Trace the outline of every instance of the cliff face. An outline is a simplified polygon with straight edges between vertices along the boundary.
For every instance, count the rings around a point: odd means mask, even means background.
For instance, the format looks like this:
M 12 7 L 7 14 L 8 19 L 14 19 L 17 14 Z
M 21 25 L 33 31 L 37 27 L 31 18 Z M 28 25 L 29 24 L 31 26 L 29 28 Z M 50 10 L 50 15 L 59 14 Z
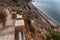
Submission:
M 48 29 L 50 29 L 56 31 L 56 32 L 60 32 L 60 26 L 59 25 L 58 26 L 54 24 L 54 25 L 52 25 L 54 23 L 50 19 L 48 21 L 46 17 L 40 14 L 44 14 L 40 11 L 38 12 L 37 9 L 34 6 L 33 7 L 31 7 L 32 5 L 30 5 L 28 4 L 29 1 L 28 0 L 26 0 L 26 4 L 25 4 L 25 0 L 22 0 L 22 1 L 21 0 L 17 0 L 20 1 L 18 2 L 19 6 L 17 6 L 16 1 L 15 2 L 13 2 L 14 0 L 2 0 L 0 1 L 0 21 L 2 22 L 0 23 L 0 29 L 2 29 L 0 32 L 0 38 L 1 40 L 14 40 L 14 39 L 16 40 L 20 38 L 18 36 L 19 36 L 18 34 L 19 34 L 19 33 L 22 30 L 22 36 L 25 36 L 23 37 L 24 38 L 24 40 L 46 40 L 46 33 Z M 19 14 L 22 13 L 22 15 L 24 19 L 25 24 L 24 27 L 20 26 L 17 25 L 18 27 L 15 27 L 15 22 L 16 22 L 16 15 L 14 15 L 15 14 L 17 13 L 16 11 L 18 11 Z M 20 5 L 19 2 L 23 2 L 24 4 L 22 4 Z M 3 21 L 3 19 L 6 19 Z M 17 38 L 15 38 L 15 35 Z M 17 20 L 19 20 L 20 18 L 18 19 Z M 49 22 L 50 20 L 51 22 Z M 17 33 L 16 35 L 15 33 Z M 4 17 L 6 17 L 4 18 Z M 21 5 L 22 5 L 22 6 Z M 21 7 L 20 6 L 21 6 Z M 18 10 L 19 10 L 19 11 Z M 12 15 L 13 14 L 13 15 Z M 14 16 L 13 15 L 14 15 Z M 13 18 L 13 19 L 12 19 Z M 19 21 L 20 22 L 20 21 Z M 52 23 L 52 24 L 51 23 Z M 5 24 L 5 25 L 4 25 Z M 22 27 L 22 28 L 21 28 Z M 4 28 L 4 29 L 3 29 Z
M 21 3 L 30 2 L 32 0 L 0 0 L 0 6 L 6 7 L 11 6 L 15 6 Z
M 6 7 L 11 6 L 15 6 L 16 4 L 11 0 L 0 0 L 0 6 Z
M 28 11 L 23 13 L 23 14 L 26 19 L 25 21 L 26 23 L 26 28 L 25 26 L 26 32 L 25 30 L 26 39 L 29 40 L 47 40 L 46 34 L 47 36 L 48 34 L 47 35 L 47 30 L 50 30 L 48 29 L 55 31 L 56 32 L 60 32 L 60 26 L 49 18 L 40 11 L 35 7 L 34 7 L 32 3 L 32 5 L 28 4 L 31 9 L 32 10 L 27 10 L 29 11 L 25 10 Z M 49 38 L 50 36 L 49 40 L 52 40 L 53 39 L 50 35 Z M 42 14 L 43 14 L 43 15 L 42 16 Z M 47 19 L 48 19 L 48 20 L 47 21 Z

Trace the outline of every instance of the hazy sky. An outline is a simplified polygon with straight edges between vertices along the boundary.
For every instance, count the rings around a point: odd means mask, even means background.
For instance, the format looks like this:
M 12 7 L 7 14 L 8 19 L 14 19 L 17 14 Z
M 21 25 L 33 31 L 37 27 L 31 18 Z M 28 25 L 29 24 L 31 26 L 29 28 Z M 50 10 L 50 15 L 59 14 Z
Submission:
M 43 1 L 54 1 L 60 3 L 60 0 L 32 0 L 36 2 Z

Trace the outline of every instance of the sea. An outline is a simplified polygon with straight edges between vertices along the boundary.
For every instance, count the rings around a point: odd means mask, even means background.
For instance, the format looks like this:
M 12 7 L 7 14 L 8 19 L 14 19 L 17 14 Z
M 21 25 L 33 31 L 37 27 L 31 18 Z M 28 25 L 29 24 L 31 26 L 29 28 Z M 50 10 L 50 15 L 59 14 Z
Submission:
M 60 23 L 60 0 L 32 0 L 32 2 L 34 5 L 35 6 L 45 14 L 46 14 L 57 22 Z

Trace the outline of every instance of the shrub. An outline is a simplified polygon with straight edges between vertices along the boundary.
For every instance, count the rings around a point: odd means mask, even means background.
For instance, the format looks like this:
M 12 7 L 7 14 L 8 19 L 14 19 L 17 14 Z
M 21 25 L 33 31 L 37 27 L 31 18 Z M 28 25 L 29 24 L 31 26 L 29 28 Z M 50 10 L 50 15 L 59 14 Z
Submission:
M 23 3 L 22 3 L 18 5 L 20 6 L 18 7 L 22 8 L 26 8 L 25 4 Z
M 48 31 L 47 29 L 47 40 L 52 40 L 50 39 L 56 40 L 60 40 L 60 33 L 56 32 L 54 32 L 54 31 L 49 29 Z
M 18 0 L 11 0 L 14 2 L 18 3 Z
M 16 13 L 17 14 L 21 15 L 22 12 L 19 10 L 17 10 Z

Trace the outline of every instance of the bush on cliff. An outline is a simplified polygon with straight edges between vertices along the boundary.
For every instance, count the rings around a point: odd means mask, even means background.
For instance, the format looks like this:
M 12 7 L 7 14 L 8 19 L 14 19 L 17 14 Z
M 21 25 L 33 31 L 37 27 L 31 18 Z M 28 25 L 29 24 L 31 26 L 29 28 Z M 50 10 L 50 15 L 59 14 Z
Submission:
M 47 29 L 47 40 L 52 40 L 50 39 L 56 40 L 60 40 L 60 33 L 56 32 L 54 32 L 54 31 L 49 29 L 48 31 Z
M 22 15 L 20 14 L 23 13 L 19 10 L 16 10 L 16 14 Z
M 14 2 L 18 3 L 18 0 L 11 0 Z

